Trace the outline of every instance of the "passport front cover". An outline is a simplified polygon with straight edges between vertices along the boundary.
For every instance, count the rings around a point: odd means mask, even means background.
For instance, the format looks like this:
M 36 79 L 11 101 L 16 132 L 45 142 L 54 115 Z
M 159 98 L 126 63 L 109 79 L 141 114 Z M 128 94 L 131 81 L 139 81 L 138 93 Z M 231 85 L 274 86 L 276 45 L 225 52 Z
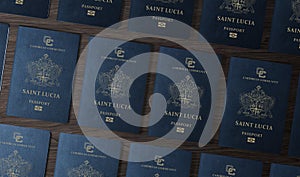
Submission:
M 187 133 L 190 133 L 188 141 L 199 141 L 200 137 L 209 115 L 211 103 L 211 95 L 210 84 L 206 72 L 199 62 L 197 58 L 201 59 L 211 58 L 211 55 L 206 53 L 196 52 L 199 55 L 195 56 L 186 50 L 163 47 L 160 48 L 160 53 L 165 55 L 159 55 L 157 67 L 157 72 L 161 73 L 166 72 L 170 75 L 174 76 L 179 80 L 175 83 L 165 76 L 161 74 L 156 74 L 154 93 L 159 93 L 165 96 L 167 107 L 163 116 L 157 123 L 149 127 L 149 136 L 155 136 L 162 137 L 170 131 L 174 131 L 176 136 L 170 138 L 181 139 L 185 137 Z M 150 115 L 150 123 L 152 124 L 159 118 L 156 114 L 156 109 L 162 106 L 160 101 L 153 98 L 151 110 L 154 114 Z M 173 62 L 171 62 L 164 58 L 166 54 L 176 59 L 180 64 Z M 188 71 L 191 75 L 186 75 L 184 71 Z M 199 98 L 199 102 L 198 104 L 196 98 L 197 94 Z M 192 113 L 197 109 L 198 113 Z M 198 111 L 197 105 L 201 109 Z
M 12 116 L 30 118 L 64 123 L 68 121 L 71 99 L 73 74 L 77 60 L 77 56 L 79 44 L 80 36 L 76 34 L 26 27 L 19 27 L 12 75 L 11 84 L 7 108 L 7 115 Z
M 126 177 L 139 177 L 143 176 L 156 177 L 164 176 L 162 177 L 189 177 L 190 175 L 191 162 L 192 158 L 192 153 L 184 150 L 176 150 L 166 156 L 162 156 L 159 152 L 165 151 L 166 148 L 159 147 L 139 144 L 135 144 L 131 144 L 130 148 L 129 157 L 129 161 L 127 167 Z M 157 155 L 153 159 L 155 160 L 144 162 L 132 162 L 132 159 L 138 159 L 144 155 L 141 152 L 145 150 L 157 153 Z
M 271 166 L 270 177 L 287 177 L 285 176 L 292 177 L 299 177 L 300 175 L 300 167 L 284 165 L 280 164 L 271 164 Z
M 0 176 L 25 176 L 23 177 L 32 176 L 41 177 L 45 175 L 45 171 L 46 167 L 48 152 L 50 136 L 50 132 L 48 131 L 36 129 L 19 127 L 0 124 L 0 159 L 1 165 L 0 172 Z
M 92 177 L 117 177 L 119 162 L 119 160 L 111 157 L 102 152 L 89 141 L 85 136 L 81 135 L 76 135 L 61 133 L 59 139 L 58 153 L 57 154 L 55 172 L 55 177 L 77 176 Z M 121 150 L 121 143 L 117 141 L 108 140 L 102 139 L 95 140 L 100 142 L 111 148 L 111 150 L 119 154 L 120 154 Z
M 8 39 L 9 27 L 9 25 L 7 24 L 0 23 L 0 86 L 2 83 L 2 77 L 5 61 L 6 52 Z
M 283 135 L 288 104 L 288 99 L 290 88 L 291 73 L 292 69 L 290 65 L 270 62 L 238 58 L 231 58 L 230 67 L 227 84 L 227 99 L 225 111 L 222 122 L 219 141 L 219 145 L 222 146 L 269 153 L 279 153 L 282 142 Z
M 264 22 L 265 11 L 266 5 L 266 0 L 204 0 L 203 5 L 203 10 L 200 27 L 200 32 L 207 40 L 209 42 L 248 48 L 260 48 L 260 42 L 261 44 Z
M 57 19 L 63 21 L 78 23 L 97 26 L 107 27 L 119 22 L 121 14 L 122 6 L 122 0 L 60 0 L 59 6 L 58 17 Z
M 135 79 L 136 72 L 140 71 L 148 73 L 150 56 L 149 55 L 139 58 L 140 54 L 151 52 L 151 45 L 133 42 L 128 42 L 112 39 L 96 37 L 91 38 L 88 50 L 85 73 L 79 111 L 79 120 L 80 124 L 89 127 L 98 127 L 102 129 L 107 129 L 115 131 L 134 133 L 139 133 L 141 121 L 140 116 L 143 112 L 143 108 L 145 97 L 147 77 L 146 73 Z M 124 118 L 129 118 L 134 111 L 138 117 L 135 121 L 136 125 L 131 124 L 122 119 Z M 106 57 L 103 51 L 99 48 L 107 48 L 109 52 Z M 125 64 L 132 69 L 129 70 L 125 70 L 121 67 Z M 89 111 L 95 107 L 97 107 L 97 111 L 96 113 Z M 92 80 L 90 79 L 96 76 L 96 80 Z M 115 48 L 110 49 L 110 46 L 115 46 Z M 101 65 L 98 63 L 102 62 Z M 98 64 L 100 65 L 98 69 Z
M 10 13 L 20 15 L 35 17 L 42 18 L 47 18 L 49 14 L 50 2 L 50 0 L 5 0 L 1 0 L 0 3 L 0 12 L 6 13 Z
M 226 156 L 217 155 L 202 153 L 201 155 L 199 172 L 198 177 L 227 177 L 231 176 L 244 177 L 262 177 L 263 163 L 259 161 L 237 158 Z
M 298 0 L 276 0 L 275 8 L 274 12 L 271 35 L 269 46 L 269 50 L 272 52 L 276 52 L 294 54 L 299 55 L 300 53 L 300 36 L 299 38 L 300 30 L 299 26 L 300 24 L 300 1 Z

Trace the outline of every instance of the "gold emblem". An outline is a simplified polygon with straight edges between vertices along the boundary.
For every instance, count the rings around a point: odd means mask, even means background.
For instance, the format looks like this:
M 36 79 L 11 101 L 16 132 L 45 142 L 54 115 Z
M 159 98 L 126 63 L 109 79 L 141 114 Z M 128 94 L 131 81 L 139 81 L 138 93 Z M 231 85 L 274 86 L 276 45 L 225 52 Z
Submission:
M 23 5 L 24 4 L 24 0 L 15 0 L 15 4 L 18 5 Z
M 269 96 L 263 91 L 262 87 L 258 85 L 255 89 L 248 93 L 242 94 L 240 96 L 240 102 L 242 106 L 238 112 L 238 114 L 242 114 L 242 115 L 258 119 L 271 118 L 273 117 L 271 111 L 275 103 L 275 99 Z
M 36 61 L 30 62 L 27 66 L 27 70 L 29 75 L 30 76 L 26 78 L 26 82 L 28 82 L 34 85 L 44 87 L 55 87 L 53 86 L 59 87 L 60 85 L 58 79 L 62 72 L 62 67 L 56 64 L 51 60 L 47 54 L 45 54 L 45 55 Z M 41 110 L 39 109 L 38 109 L 36 110 Z
M 247 143 L 254 144 L 256 143 L 256 138 L 251 137 L 247 137 Z
M 291 17 L 290 16 L 290 21 L 297 21 L 295 22 L 300 23 L 300 0 L 292 0 L 291 5 L 292 3 L 292 9 L 293 13 Z
M 254 5 L 256 2 L 256 0 L 224 0 L 224 1 L 220 7 L 218 7 L 222 10 L 228 10 L 226 11 L 231 12 L 241 14 L 255 13 L 254 6 Z
M 23 143 L 23 139 L 24 137 L 20 134 L 22 133 L 16 132 L 13 133 L 13 138 L 15 141 L 15 142 L 19 143 Z
M 44 36 L 43 41 L 46 46 L 50 47 L 54 46 L 54 43 L 53 45 L 54 41 L 50 36 Z
M 95 16 L 96 15 L 96 11 L 92 10 L 87 10 L 87 15 L 90 16 Z
M 196 61 L 192 58 L 187 57 L 185 60 L 185 63 L 189 69 L 194 69 L 195 67 Z
M 158 25 L 156 25 L 160 28 L 166 28 L 167 24 L 166 22 L 158 22 Z
M 236 39 L 238 38 L 238 33 L 233 32 L 229 32 L 229 38 Z
M 94 153 L 95 146 L 91 143 L 90 142 L 86 142 L 85 144 L 84 142 L 84 148 L 87 153 Z
M 157 165 L 158 166 L 164 166 L 164 163 L 165 161 L 162 156 L 157 155 L 154 157 L 154 161 Z
M 178 133 L 184 134 L 185 132 L 185 128 L 181 127 L 177 127 L 176 130 L 177 134 Z
M 78 167 L 76 168 L 74 168 L 68 171 L 68 177 L 104 177 L 104 174 L 99 172 L 92 167 L 89 163 L 90 163 L 87 159 L 85 162 Z
M 226 165 L 226 170 L 227 174 L 231 176 L 235 176 L 236 174 L 236 168 L 232 165 Z
M 6 158 L 1 158 L 0 161 L 0 176 L 7 177 L 29 177 L 29 173 L 31 172 L 32 166 L 29 162 L 24 160 L 19 154 L 17 150 L 16 150 Z
M 108 72 L 104 73 L 100 73 L 97 78 L 99 85 L 98 89 L 96 91 L 97 94 L 102 94 L 105 96 L 110 96 L 113 98 L 117 98 L 130 97 L 130 94 L 126 92 L 127 89 L 127 92 L 130 88 L 132 80 L 131 78 L 120 70 L 120 66 L 116 64 L 115 68 L 114 68 Z
M 193 108 L 197 107 L 196 98 L 198 96 L 200 96 L 199 100 L 203 95 L 204 91 L 204 90 L 196 85 L 189 76 L 185 76 L 187 77 L 179 83 L 171 85 L 169 88 L 170 95 L 171 95 L 168 101 L 167 102 L 168 104 L 172 104 L 178 107 L 189 108 Z M 200 107 L 202 106 L 200 105 L 198 106 Z M 181 96 L 180 94 L 181 92 Z

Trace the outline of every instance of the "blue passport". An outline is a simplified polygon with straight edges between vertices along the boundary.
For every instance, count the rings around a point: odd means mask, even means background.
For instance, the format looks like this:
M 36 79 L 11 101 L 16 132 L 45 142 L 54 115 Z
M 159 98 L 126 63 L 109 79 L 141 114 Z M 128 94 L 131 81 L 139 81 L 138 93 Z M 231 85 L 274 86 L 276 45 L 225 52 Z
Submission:
M 278 164 L 271 164 L 271 166 L 270 177 L 287 177 L 285 176 L 292 177 L 299 177 L 300 175 L 300 167 L 286 165 Z
M 269 51 L 274 52 L 293 54 L 299 55 L 300 53 L 300 36 L 299 38 L 300 30 L 299 26 L 300 24 L 300 1 L 296 0 L 287 0 L 289 1 L 281 0 L 276 0 L 272 26 L 271 36 L 269 44 Z
M 48 18 L 50 5 L 50 0 L 5 0 L 1 0 L 0 3 L 0 12 L 28 16 L 42 18 Z
M 140 131 L 140 126 L 142 121 L 141 116 L 143 113 L 143 108 L 145 96 L 147 78 L 147 74 L 138 74 L 141 72 L 148 72 L 149 68 L 150 55 L 148 54 L 151 50 L 151 45 L 139 43 L 97 37 L 91 38 L 88 48 L 86 66 L 80 103 L 79 114 L 78 120 L 80 125 L 89 127 L 105 129 L 124 132 L 137 133 Z
M 187 141 L 199 141 L 201 135 L 209 115 L 211 104 L 211 95 L 210 84 L 206 72 L 199 62 L 197 58 L 201 59 L 211 58 L 213 55 L 202 52 L 194 52 L 198 55 L 196 56 L 186 50 L 163 47 L 161 47 L 157 67 L 157 73 L 165 73 L 169 76 L 174 76 L 178 81 L 174 81 L 162 74 L 157 74 L 155 80 L 154 93 L 162 94 L 166 98 L 167 107 L 162 117 L 160 115 L 156 115 L 164 103 L 154 97 L 152 101 L 150 120 L 149 135 L 161 137 L 165 135 L 170 131 L 175 132 L 168 138 L 181 139 L 188 137 Z M 168 55 L 176 59 L 178 63 L 168 60 L 164 55 Z M 199 102 L 196 100 L 198 95 Z M 190 73 L 186 73 L 187 70 Z
M 0 176 L 8 176 L 15 177 L 19 176 L 26 177 L 32 176 L 39 177 L 43 177 L 45 174 L 48 152 L 50 136 L 50 132 L 48 131 L 36 129 L 19 127 L 0 124 L 0 160 L 1 165 L 0 172 Z
M 145 145 L 134 143 L 136 144 L 131 144 L 130 148 L 129 157 L 129 161 L 127 167 L 126 177 L 139 177 L 143 176 L 152 177 L 189 177 L 190 175 L 191 162 L 192 158 L 192 153 L 184 150 L 176 150 L 168 155 L 164 156 L 160 153 L 170 150 L 167 148 L 157 147 L 155 146 Z M 145 155 L 144 151 L 152 152 L 158 154 L 153 157 L 153 160 L 149 161 L 142 161 L 146 154 Z
M 58 153 L 57 154 L 55 172 L 54 177 L 73 177 L 77 176 L 92 177 L 117 177 L 119 162 L 119 160 L 111 157 L 102 152 L 84 136 L 80 135 L 76 135 L 61 133 L 59 139 Z M 116 153 L 120 155 L 121 149 L 121 143 L 117 141 L 93 138 L 95 139 L 93 140 L 99 142 L 109 148 Z
M 296 106 L 294 111 L 294 115 L 292 127 L 292 131 L 290 136 L 289 151 L 289 155 L 292 156 L 300 157 L 300 142 L 299 144 L 300 133 L 298 128 L 300 124 L 300 88 L 300 78 L 299 76 L 298 85 L 296 101 Z
M 71 100 L 72 84 L 73 75 L 77 59 L 77 54 L 80 40 L 80 36 L 75 34 L 27 27 L 19 27 L 11 83 L 7 109 L 7 115 L 12 116 L 38 119 L 42 120 L 60 122 L 67 122 L 68 120 Z
M 207 40 L 209 42 L 235 46 L 249 48 L 260 48 L 260 44 L 262 39 L 264 20 L 266 4 L 266 0 L 204 0 L 203 6 L 203 10 L 200 27 L 200 32 Z
M 185 38 L 189 36 L 189 32 L 180 30 L 183 29 L 180 24 L 174 21 L 174 19 L 178 21 L 186 24 L 191 26 L 192 22 L 193 13 L 194 5 L 194 0 L 135 0 L 131 0 L 130 18 L 148 16 L 150 17 L 146 19 L 138 22 L 129 23 L 129 29 L 133 31 L 148 33 L 159 35 L 164 35 L 182 38 Z
M 226 156 L 216 155 L 203 153 L 201 154 L 200 167 L 198 177 L 228 177 L 232 176 L 243 177 L 262 177 L 263 163 L 259 161 L 237 158 Z
M 107 27 L 119 22 L 121 14 L 122 6 L 122 0 L 60 0 L 59 4 L 58 15 L 57 20 L 64 21 L 84 24 L 98 26 Z
M 9 26 L 10 25 L 6 24 L 0 23 L 0 85 L 2 85 L 2 76 L 4 67 L 6 52 L 7 44 L 8 40 Z
M 234 58 L 231 59 L 227 85 L 227 97 L 226 106 L 222 122 L 219 140 L 219 145 L 222 146 L 271 153 L 279 153 L 282 142 L 285 124 L 285 120 L 287 111 L 291 76 L 292 69 L 290 65 L 286 64 L 277 63 L 238 58 Z

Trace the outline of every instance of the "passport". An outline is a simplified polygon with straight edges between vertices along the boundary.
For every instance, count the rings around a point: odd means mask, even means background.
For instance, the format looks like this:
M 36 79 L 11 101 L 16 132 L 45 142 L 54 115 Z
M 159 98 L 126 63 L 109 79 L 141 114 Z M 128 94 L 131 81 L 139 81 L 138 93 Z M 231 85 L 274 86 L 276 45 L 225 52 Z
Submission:
M 211 177 L 222 176 L 226 177 L 231 176 L 254 177 L 262 177 L 263 163 L 259 161 L 237 158 L 226 156 L 216 155 L 204 153 L 201 154 L 200 167 L 198 177 Z
M 41 177 L 45 175 L 45 171 L 46 167 L 48 152 L 50 136 L 50 132 L 48 131 L 36 129 L 19 127 L 15 126 L 0 124 L 0 159 L 1 165 L 0 172 L 0 176 L 39 176 Z
M 68 121 L 71 99 L 73 75 L 77 59 L 77 55 L 79 44 L 80 36 L 76 34 L 26 27 L 19 27 L 12 76 L 9 96 L 7 108 L 7 115 L 12 116 L 30 118 L 65 123 Z
M 61 133 L 59 139 L 58 151 L 56 160 L 56 164 L 54 177 L 78 176 L 95 177 L 103 177 L 101 176 L 110 177 L 117 177 L 118 170 L 119 160 L 111 157 L 102 152 L 84 136 L 80 135 L 70 134 Z M 117 141 L 103 139 L 99 139 L 94 138 L 95 141 L 99 142 L 109 148 L 116 153 L 120 154 L 121 150 L 121 143 Z
M 162 156 L 163 151 L 170 150 L 167 148 L 153 146 L 134 143 L 135 144 L 131 144 L 129 154 L 129 161 L 127 167 L 126 177 L 137 177 L 146 176 L 161 177 L 159 176 L 168 177 L 189 177 L 190 175 L 191 162 L 192 158 L 192 153 L 184 150 L 176 150 L 166 156 Z M 153 159 L 153 160 L 145 162 L 140 162 L 144 156 L 144 151 L 147 151 L 157 153 Z
M 271 36 L 269 44 L 269 51 L 274 52 L 293 54 L 299 55 L 300 53 L 300 37 L 299 39 L 300 30 L 299 26 L 300 22 L 300 16 L 299 11 L 300 13 L 299 5 L 300 7 L 300 1 L 296 0 L 287 0 L 289 1 L 281 0 L 276 0 L 272 26 Z
M 226 106 L 221 126 L 219 145 L 227 147 L 278 154 L 280 151 L 284 131 L 286 114 L 288 105 L 288 99 L 290 88 L 291 74 L 292 70 L 291 65 L 264 61 L 260 61 L 248 59 L 237 58 L 233 57 L 230 63 L 230 67 L 227 84 L 227 97 Z
M 179 30 L 181 24 L 175 22 L 174 19 L 181 22 L 191 26 L 192 22 L 193 13 L 194 5 L 194 0 L 135 0 L 131 0 L 130 18 L 148 16 L 150 17 L 146 19 L 138 22 L 131 23 L 129 20 L 129 30 L 134 31 L 159 35 L 164 35 L 182 38 L 187 38 L 190 34 L 186 31 Z
M 122 0 L 60 0 L 59 4 L 58 15 L 57 19 L 61 21 L 71 22 L 97 26 L 107 27 L 119 22 L 121 14 L 122 6 Z
M 284 165 L 280 164 L 271 164 L 271 168 L 270 177 L 283 177 L 287 176 L 292 177 L 298 177 L 300 174 L 300 167 Z
M 264 20 L 266 5 L 266 0 L 204 0 L 203 5 L 203 10 L 200 27 L 200 33 L 206 38 L 208 42 L 223 44 L 247 48 L 260 48 L 260 44 L 262 39 Z
M 5 0 L 1 0 L 0 3 L 0 12 L 28 16 L 33 17 L 44 18 L 48 18 L 49 14 L 50 2 L 50 0 Z
M 161 93 L 165 98 L 167 103 L 167 107 L 162 117 L 156 114 L 163 104 L 160 100 L 153 98 L 151 108 L 150 121 L 151 125 L 148 130 L 150 136 L 154 136 L 161 137 L 171 131 L 175 134 L 168 136 L 173 139 L 183 139 L 188 136 L 188 141 L 199 141 L 201 135 L 209 115 L 211 104 L 211 95 L 210 84 L 206 72 L 199 62 L 197 58 L 202 59 L 211 58 L 213 55 L 202 52 L 194 52 L 198 55 L 195 56 L 186 50 L 165 47 L 161 47 L 157 67 L 157 73 L 165 73 L 169 76 L 174 76 L 178 81 L 174 81 L 162 74 L 157 74 L 155 80 L 154 93 Z M 165 55 L 168 55 L 176 59 L 178 63 L 166 60 Z M 196 99 L 198 95 L 199 101 L 198 103 Z M 156 119 L 160 119 L 158 123 Z M 186 73 L 187 70 L 190 73 Z M 196 107 L 200 107 L 200 110 Z
M 298 129 L 298 125 L 300 124 L 300 107 L 299 109 L 300 103 L 300 78 L 299 76 L 298 85 L 296 101 L 296 106 L 294 111 L 294 115 L 292 127 L 292 131 L 290 136 L 289 151 L 289 155 L 292 156 L 300 157 L 300 142 L 299 144 L 300 133 Z
M 140 132 L 140 126 L 142 121 L 141 117 L 143 113 L 143 108 L 145 96 L 147 78 L 147 74 L 143 74 L 139 76 L 139 72 L 148 72 L 149 67 L 150 55 L 145 53 L 151 52 L 151 46 L 147 44 L 138 43 L 98 37 L 92 37 L 88 47 L 87 57 L 82 92 L 79 109 L 79 117 L 78 115 L 79 124 L 83 126 L 123 132 L 136 133 Z M 105 55 L 105 50 L 109 52 Z M 125 118 L 129 119 L 129 122 L 125 120 Z M 144 53 L 146 55 L 139 56 Z M 127 69 L 123 67 L 127 65 Z
M 4 66 L 6 53 L 8 38 L 9 29 L 9 25 L 7 24 L 0 23 L 0 85 L 2 85 L 2 77 Z

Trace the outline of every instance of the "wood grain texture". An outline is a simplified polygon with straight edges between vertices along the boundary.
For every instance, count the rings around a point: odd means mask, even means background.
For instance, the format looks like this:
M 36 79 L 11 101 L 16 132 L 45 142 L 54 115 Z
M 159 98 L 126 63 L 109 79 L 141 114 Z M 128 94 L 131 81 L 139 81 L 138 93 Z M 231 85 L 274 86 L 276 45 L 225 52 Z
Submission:
M 81 130 L 77 124 L 75 114 L 71 107 L 70 119 L 69 123 L 65 124 L 53 123 L 21 118 L 6 117 L 6 107 L 10 85 L 11 72 L 13 64 L 16 41 L 17 30 L 19 25 L 42 28 L 81 34 L 81 43 L 79 53 L 83 51 L 84 48 L 87 44 L 89 35 L 94 35 L 100 32 L 104 28 L 56 21 L 58 5 L 58 0 L 52 0 L 51 4 L 50 15 L 49 19 L 41 19 L 5 14 L 0 14 L 0 22 L 6 23 L 10 24 L 10 31 L 2 89 L 0 97 L 0 123 L 27 127 L 31 127 L 50 130 L 52 134 L 46 176 L 48 177 L 53 176 L 55 166 L 59 132 L 74 133 L 81 134 Z M 265 27 L 261 49 L 257 50 L 246 49 L 221 45 L 212 45 L 216 52 L 222 55 L 224 59 L 223 65 L 225 74 L 227 74 L 230 56 L 253 58 L 260 60 L 274 61 L 277 62 L 288 63 L 293 66 L 293 72 L 288 111 L 282 151 L 280 155 L 276 155 L 245 151 L 228 148 L 222 148 L 218 146 L 218 134 L 206 147 L 199 149 L 196 143 L 185 143 L 182 148 L 193 152 L 193 161 L 191 171 L 191 177 L 197 177 L 200 153 L 205 152 L 231 156 L 259 160 L 265 163 L 264 168 L 263 177 L 268 177 L 269 173 L 270 163 L 280 163 L 300 166 L 299 159 L 288 157 L 287 153 L 295 102 L 297 83 L 300 67 L 300 57 L 286 54 L 270 53 L 267 51 L 271 28 L 271 24 L 274 7 L 274 0 L 269 0 L 267 4 L 267 10 L 265 20 Z M 192 26 L 196 29 L 199 29 L 199 25 L 202 9 L 202 0 L 196 0 Z M 145 136 L 146 129 L 143 129 L 141 135 L 131 135 L 122 133 L 118 134 L 123 137 L 138 141 L 143 141 L 149 139 Z M 144 42 L 151 43 L 157 49 L 159 45 L 174 46 L 166 41 L 154 40 L 144 40 Z M 125 0 L 122 15 L 123 20 L 128 18 L 130 7 L 130 0 Z M 126 173 L 126 162 L 120 162 L 119 177 L 125 177 Z M 153 85 L 153 75 L 151 75 L 148 82 L 149 88 Z M 150 89 L 148 95 L 150 95 Z

